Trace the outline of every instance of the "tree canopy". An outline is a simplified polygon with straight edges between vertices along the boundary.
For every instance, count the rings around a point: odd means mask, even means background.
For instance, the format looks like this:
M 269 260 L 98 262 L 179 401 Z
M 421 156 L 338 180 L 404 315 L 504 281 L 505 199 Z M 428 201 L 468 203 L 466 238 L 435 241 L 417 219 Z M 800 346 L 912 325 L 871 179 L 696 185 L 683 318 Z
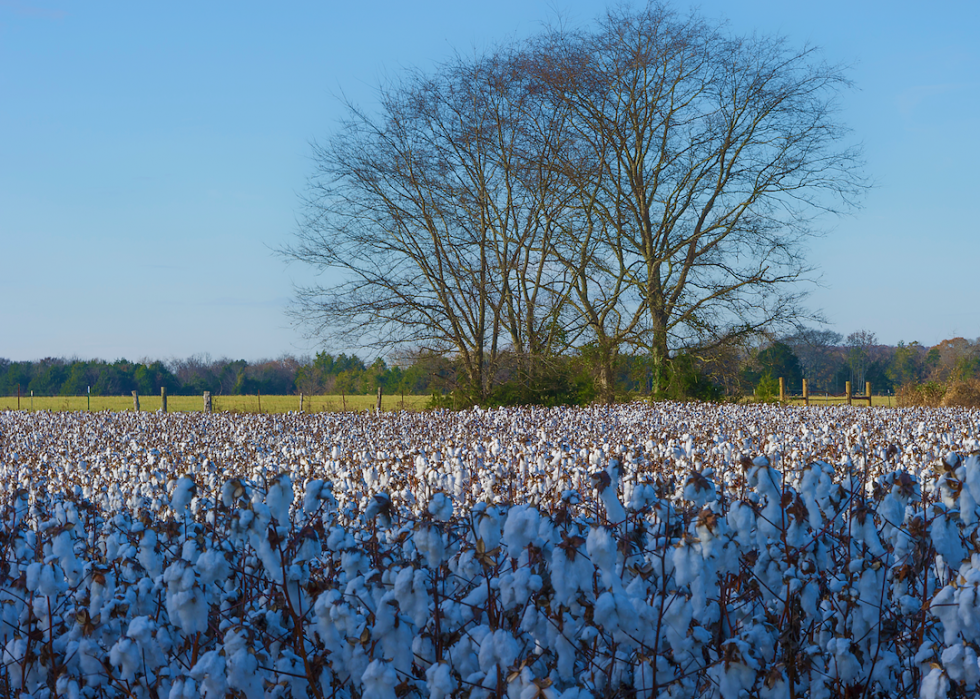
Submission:
M 352 344 L 448 353 L 461 361 L 473 400 L 484 400 L 494 388 L 504 355 L 520 358 L 520 371 L 532 382 L 557 354 L 589 354 L 602 396 L 612 396 L 616 361 L 621 354 L 649 356 L 654 390 L 668 384 L 672 356 L 695 356 L 799 319 L 808 272 L 803 246 L 819 213 L 847 211 L 863 187 L 858 157 L 834 111 L 837 97 L 849 84 L 841 68 L 822 62 L 816 49 L 792 47 L 780 37 L 735 37 L 695 14 L 682 16 L 655 1 L 643 7 L 613 9 L 581 32 L 555 29 L 474 57 L 454 57 L 430 74 L 411 72 L 381 88 L 379 112 L 370 114 L 351 104 L 345 127 L 314 148 L 315 169 L 305 201 L 305 215 L 295 243 L 282 252 L 289 257 L 335 273 L 341 281 L 299 289 L 296 312 L 314 334 L 328 334 Z

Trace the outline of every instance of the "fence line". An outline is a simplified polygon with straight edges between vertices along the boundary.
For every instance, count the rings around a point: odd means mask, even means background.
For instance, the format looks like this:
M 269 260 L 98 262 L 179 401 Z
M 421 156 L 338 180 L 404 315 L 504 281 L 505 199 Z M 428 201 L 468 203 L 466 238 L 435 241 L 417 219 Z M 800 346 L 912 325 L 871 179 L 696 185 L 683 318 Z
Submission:
M 781 403 L 785 403 L 789 400 L 802 400 L 808 407 L 811 400 L 824 400 L 845 401 L 847 405 L 852 405 L 854 401 L 866 401 L 869 408 L 872 404 L 872 389 L 870 381 L 865 382 L 865 391 L 863 395 L 859 394 L 855 395 L 852 390 L 852 385 L 851 381 L 845 381 L 845 393 L 840 395 L 810 396 L 808 389 L 808 383 L 806 378 L 802 379 L 802 395 L 787 395 L 785 388 L 785 379 L 779 376 L 779 399 Z

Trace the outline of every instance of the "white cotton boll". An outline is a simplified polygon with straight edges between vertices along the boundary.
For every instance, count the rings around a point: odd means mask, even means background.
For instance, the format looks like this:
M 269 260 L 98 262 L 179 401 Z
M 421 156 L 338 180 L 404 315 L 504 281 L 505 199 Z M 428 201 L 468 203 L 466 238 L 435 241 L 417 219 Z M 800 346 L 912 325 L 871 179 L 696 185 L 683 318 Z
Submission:
M 231 575 L 231 568 L 228 560 L 223 553 L 213 549 L 207 551 L 199 556 L 194 566 L 200 578 L 202 584 L 208 585 L 214 582 L 224 582 Z
M 136 558 L 152 580 L 161 574 L 162 570 L 162 557 L 157 548 L 158 537 L 155 531 L 151 529 L 147 529 L 143 533 Z
M 485 551 L 491 551 L 499 546 L 501 535 L 501 525 L 499 512 L 496 507 L 491 506 L 480 509 L 474 509 L 474 516 L 477 526 L 477 539 L 482 540 Z
M 275 478 L 266 495 L 265 503 L 269 508 L 272 519 L 280 526 L 288 526 L 290 522 L 289 513 L 294 497 L 294 493 L 291 479 L 288 473 L 283 473 Z
M 261 699 L 265 696 L 262 684 L 264 672 L 258 672 L 258 660 L 251 650 L 247 635 L 244 631 L 229 629 L 224 636 L 224 648 L 227 680 L 229 688 L 243 692 L 247 699 Z
M 623 522 L 626 518 L 626 512 L 624 507 L 618 497 L 617 490 L 610 486 L 604 489 L 599 493 L 599 497 L 603 504 L 606 512 L 607 519 L 612 523 L 618 523 Z
M 304 496 L 303 511 L 308 516 L 312 516 L 322 507 L 324 512 L 331 512 L 337 509 L 337 501 L 332 491 L 334 486 L 331 481 L 315 480 L 311 480 L 307 485 Z
M 525 605 L 529 599 L 531 594 L 540 590 L 543 584 L 541 577 L 537 575 L 533 575 L 528 567 L 521 567 L 516 572 L 503 574 L 499 579 L 500 599 L 502 607 L 506 609 Z
M 103 665 L 104 651 L 97 642 L 89 638 L 81 638 L 78 643 L 78 666 L 80 671 L 86 678 L 86 683 L 90 685 L 100 685 L 105 675 L 105 669 Z M 22 653 L 13 657 L 22 657 Z
M 178 558 L 163 574 L 164 582 L 167 586 L 166 599 L 167 611 L 171 621 L 187 635 L 205 631 L 207 627 L 207 602 L 205 591 L 198 586 L 194 568 Z
M 453 506 L 452 499 L 444 493 L 438 492 L 433 495 L 428 505 L 427 509 L 436 521 L 447 522 L 451 520 L 453 513 Z
M 651 485 L 646 483 L 635 484 L 629 499 L 629 509 L 633 511 L 639 511 L 655 505 L 658 501 L 655 488 Z
M 194 565 L 200 555 L 200 551 L 196 539 L 186 539 L 181 548 L 181 558 L 192 565 Z
M 568 605 L 579 590 L 591 590 L 594 568 L 589 558 L 577 549 L 556 546 L 551 554 L 549 570 L 553 587 L 555 592 L 555 603 Z
M 238 498 L 244 497 L 247 493 L 246 488 L 238 478 L 232 478 L 224 483 L 221 490 L 220 495 L 221 500 L 225 507 L 232 508 Z
M 37 591 L 39 583 L 42 566 L 42 564 L 36 562 L 32 562 L 26 568 L 26 588 L 32 593 Z
M 674 580 L 677 586 L 682 588 L 691 584 L 701 574 L 704 561 L 696 545 L 692 542 L 684 539 L 671 549 L 670 556 L 674 569 Z
M 119 673 L 118 677 L 124 681 L 132 681 L 135 677 L 136 672 L 140 670 L 142 665 L 141 656 L 138 645 L 134 641 L 129 638 L 120 638 L 113 646 L 110 651 L 110 663 L 119 668 Z
M 962 643 L 957 643 L 943 650 L 941 660 L 948 677 L 955 681 L 965 683 L 970 686 L 976 686 L 980 679 L 980 668 L 978 668 L 978 658 L 976 653 L 970 646 L 966 646 Z
M 426 670 L 426 681 L 429 692 L 429 699 L 444 699 L 451 696 L 456 689 L 457 685 L 448 663 L 442 662 L 429 666 Z
M 920 699 L 946 699 L 948 696 L 950 685 L 949 679 L 941 667 L 935 666 L 929 672 L 922 680 L 920 687 L 919 695 Z
M 512 666 L 520 651 L 520 647 L 512 634 L 499 628 L 491 634 L 487 634 L 481 641 L 478 657 L 479 665 L 482 672 L 489 674 L 491 669 L 496 666 L 506 669 Z
M 413 533 L 412 540 L 418 552 L 425 558 L 426 566 L 430 568 L 436 568 L 444 562 L 446 554 L 446 544 L 442 532 L 436 527 L 426 523 L 421 523 Z
M 607 528 L 601 527 L 593 527 L 589 532 L 586 542 L 586 549 L 589 557 L 594 565 L 602 573 L 605 584 L 611 587 L 615 578 L 614 571 L 617 560 L 617 541 Z
M 397 674 L 391 664 L 382 660 L 373 660 L 367 667 L 361 677 L 363 699 L 396 699 L 394 688 L 398 683 Z
M 171 498 L 171 506 L 174 511 L 178 513 L 185 513 L 187 510 L 196 491 L 196 484 L 192 478 L 185 476 L 177 480 Z
M 430 610 L 431 598 L 428 591 L 429 572 L 424 570 L 415 570 L 409 566 L 398 571 L 391 593 L 398 602 L 401 612 L 410 618 L 418 628 L 423 628 L 431 614 Z
M 191 677 L 199 682 L 201 696 L 207 699 L 224 699 L 228 688 L 225 659 L 219 651 L 209 651 L 202 656 L 190 672 Z
M 37 591 L 40 595 L 51 597 L 56 597 L 60 591 L 68 587 L 64 580 L 64 576 L 60 568 L 56 568 L 55 563 L 42 566 L 38 580 Z
M 193 679 L 184 677 L 180 677 L 174 682 L 168 695 L 168 699 L 198 699 L 200 695 L 197 691 L 196 685 Z
M 64 530 L 52 539 L 52 555 L 56 557 L 67 581 L 68 585 L 75 586 L 79 581 L 83 571 L 81 565 L 77 559 L 74 552 L 74 543 L 69 530 Z
M 77 681 L 70 679 L 67 675 L 63 675 L 56 681 L 56 693 L 68 699 L 79 699 L 81 695 L 79 686 Z
M 539 512 L 534 508 L 524 505 L 510 507 L 504 524 L 502 540 L 509 556 L 513 558 L 518 558 L 526 547 L 537 540 L 540 516 Z
M 146 616 L 140 616 L 132 619 L 127 629 L 126 636 L 133 640 L 139 646 L 141 655 L 149 666 L 156 667 L 163 662 L 160 651 L 160 646 L 154 636 L 157 628 L 153 621 Z

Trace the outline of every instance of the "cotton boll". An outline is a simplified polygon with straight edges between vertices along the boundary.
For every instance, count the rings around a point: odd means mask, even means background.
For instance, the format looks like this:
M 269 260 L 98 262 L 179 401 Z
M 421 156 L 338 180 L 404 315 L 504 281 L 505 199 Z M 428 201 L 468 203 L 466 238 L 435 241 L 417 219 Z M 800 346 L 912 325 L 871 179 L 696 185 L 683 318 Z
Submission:
M 501 535 L 501 530 L 500 513 L 495 506 L 485 506 L 474 509 L 473 517 L 476 525 L 477 538 L 483 542 L 484 550 L 489 551 L 495 549 L 499 546 Z
M 420 629 L 424 627 L 427 620 L 431 615 L 430 606 L 432 601 L 428 590 L 429 582 L 429 571 L 412 569 L 408 567 L 398 571 L 391 594 L 397 599 L 401 612 L 411 619 L 414 625 Z
M 185 561 L 178 559 L 163 574 L 163 582 L 167 585 L 166 600 L 167 611 L 171 621 L 187 635 L 205 631 L 207 627 L 207 602 L 205 591 L 198 586 L 194 568 Z
M 525 505 L 517 505 L 508 510 L 504 524 L 502 540 L 509 556 L 513 558 L 518 558 L 527 546 L 538 540 L 538 533 L 540 514 L 536 509 Z
M 941 667 L 937 666 L 931 669 L 922 680 L 920 687 L 919 695 L 920 699 L 947 699 L 950 687 L 950 683 L 948 677 Z
M 29 564 L 26 568 L 26 586 L 29 592 L 33 592 L 37 591 L 39 584 L 40 576 L 42 568 L 42 564 L 35 562 Z
M 514 663 L 520 652 L 520 647 L 513 635 L 506 631 L 499 629 L 487 635 L 481 641 L 478 657 L 481 671 L 489 674 L 490 670 L 495 666 L 505 669 L 510 668 Z
M 74 552 L 74 542 L 70 530 L 66 529 L 57 534 L 52 540 L 51 549 L 52 555 L 56 557 L 67 581 L 68 585 L 73 586 L 77 585 L 81 578 L 83 570 Z
M 398 682 L 397 675 L 391 664 L 382 660 L 373 660 L 367 667 L 361 677 L 363 699 L 397 699 L 394 689 Z
M 311 480 L 307 485 L 304 496 L 303 512 L 309 517 L 316 513 L 322 507 L 325 512 L 333 512 L 337 506 L 337 501 L 332 492 L 333 485 L 330 481 L 318 480 Z
M 42 566 L 40 572 L 37 585 L 37 592 L 41 595 L 49 597 L 57 597 L 61 591 L 69 589 L 60 567 L 52 563 Z
M 185 476 L 177 480 L 171 498 L 171 507 L 179 515 L 185 515 L 191 501 L 196 493 L 197 487 L 192 477 Z
M 977 655 L 974 649 L 961 643 L 957 643 L 944 649 L 941 656 L 941 660 L 946 673 L 951 680 L 964 683 L 968 686 L 976 686 L 980 680 L 980 670 Z
M 594 567 L 589 558 L 580 550 L 573 545 L 575 541 L 571 540 L 554 548 L 549 560 L 549 567 L 550 577 L 555 593 L 555 603 L 569 605 L 579 590 L 591 590 Z
M 417 529 L 413 532 L 412 539 L 416 549 L 424 558 L 427 568 L 436 568 L 444 562 L 446 555 L 446 545 L 444 536 L 439 528 L 428 523 L 420 523 Z
M 201 695 L 205 699 L 224 699 L 228 688 L 226 672 L 226 665 L 224 655 L 217 651 L 209 651 L 201 656 L 197 663 L 191 670 L 190 674 L 192 678 L 198 681 Z
M 202 585 L 209 585 L 215 582 L 223 583 L 231 575 L 231 568 L 227 558 L 222 552 L 213 549 L 205 552 L 198 557 L 194 567 L 200 578 Z
M 141 669 L 142 665 L 139 648 L 135 642 L 129 638 L 120 638 L 113 646 L 110 651 L 109 659 L 111 664 L 119 669 L 119 673 L 118 677 L 124 681 L 131 681 L 135 678 L 135 674 Z
M 167 699 L 199 699 L 200 695 L 193 679 L 185 677 L 180 677 L 173 683 Z
M 457 688 L 457 683 L 451 672 L 449 664 L 445 662 L 440 662 L 429 666 L 426 670 L 425 676 L 430 699 L 444 699 L 451 696 Z
M 611 587 L 619 581 L 615 574 L 615 568 L 617 560 L 617 542 L 608 529 L 601 527 L 594 527 L 590 531 L 586 541 L 586 549 L 589 557 L 594 565 L 602 573 L 603 580 L 607 587 Z
M 453 504 L 451 499 L 445 493 L 437 492 L 432 497 L 428 505 L 427 509 L 436 521 L 447 522 L 451 520 L 453 512 Z
M 221 490 L 220 498 L 225 507 L 231 509 L 239 499 L 248 497 L 247 489 L 239 478 L 232 478 L 224 483 Z
M 281 473 L 274 479 L 267 492 L 265 502 L 269 509 L 272 519 L 280 526 L 288 526 L 290 522 L 289 513 L 294 497 L 294 493 L 291 479 L 288 473 Z

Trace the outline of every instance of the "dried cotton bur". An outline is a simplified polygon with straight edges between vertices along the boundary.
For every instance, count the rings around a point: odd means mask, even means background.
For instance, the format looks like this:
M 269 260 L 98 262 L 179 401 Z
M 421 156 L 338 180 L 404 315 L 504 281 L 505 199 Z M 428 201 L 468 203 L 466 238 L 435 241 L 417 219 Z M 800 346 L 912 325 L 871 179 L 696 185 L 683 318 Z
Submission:
M 980 673 L 980 414 L 965 410 L 746 407 L 686 404 L 630 405 L 576 409 L 513 409 L 367 415 L 261 415 L 0 413 L 0 475 L 3 525 L 0 531 L 0 695 L 41 698 L 314 697 L 386 698 L 405 697 L 915 697 L 976 696 Z

